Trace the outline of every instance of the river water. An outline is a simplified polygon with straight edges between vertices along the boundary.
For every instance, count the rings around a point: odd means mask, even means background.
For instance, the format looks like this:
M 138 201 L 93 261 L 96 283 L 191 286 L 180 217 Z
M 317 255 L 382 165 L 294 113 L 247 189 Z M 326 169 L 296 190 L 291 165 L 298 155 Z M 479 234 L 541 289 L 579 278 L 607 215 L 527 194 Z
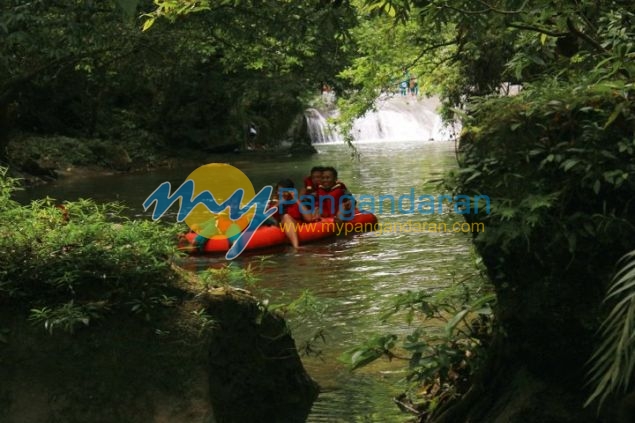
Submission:
M 380 333 L 406 333 L 409 329 L 404 318 L 394 318 L 382 324 L 379 317 L 390 305 L 395 294 L 412 290 L 438 290 L 452 282 L 453 276 L 470 271 L 470 239 L 467 234 L 447 232 L 408 232 L 404 230 L 342 237 L 330 241 L 307 245 L 297 253 L 288 248 L 256 255 L 240 256 L 232 266 L 252 265 L 259 280 L 254 294 L 271 298 L 271 302 L 290 301 L 309 289 L 322 312 L 304 320 L 291 317 L 290 324 L 297 344 L 302 345 L 318 331 L 323 332 L 326 343 L 320 340 L 312 346 L 319 353 L 302 356 L 306 369 L 321 386 L 321 393 L 314 405 L 308 422 L 401 422 L 408 418 L 394 404 L 391 398 L 403 389 L 403 369 L 407 363 L 380 361 L 359 371 L 351 372 L 337 358 L 345 351 Z M 256 190 L 289 176 L 299 184 L 313 165 L 329 165 L 338 168 L 340 178 L 354 194 L 391 195 L 396 198 L 414 191 L 416 197 L 423 194 L 437 195 L 443 193 L 438 184 L 444 173 L 456 166 L 453 142 L 396 142 L 357 143 L 360 160 L 351 159 L 351 149 L 343 144 L 317 145 L 318 154 L 308 157 L 259 157 L 248 155 L 225 156 L 214 159 L 237 166 L 250 178 Z M 48 195 L 61 201 L 89 197 L 99 201 L 120 201 L 129 206 L 136 217 L 147 218 L 152 210 L 144 212 L 141 203 L 160 183 L 167 180 L 177 187 L 194 168 L 164 169 L 148 173 L 64 179 L 48 186 L 35 188 L 22 195 L 34 198 Z M 461 217 L 446 209 L 440 214 L 429 215 L 392 213 L 387 206 L 381 213 L 375 210 L 381 223 L 413 223 L 462 222 Z M 185 266 L 194 269 L 217 267 L 225 263 L 222 257 L 193 257 Z

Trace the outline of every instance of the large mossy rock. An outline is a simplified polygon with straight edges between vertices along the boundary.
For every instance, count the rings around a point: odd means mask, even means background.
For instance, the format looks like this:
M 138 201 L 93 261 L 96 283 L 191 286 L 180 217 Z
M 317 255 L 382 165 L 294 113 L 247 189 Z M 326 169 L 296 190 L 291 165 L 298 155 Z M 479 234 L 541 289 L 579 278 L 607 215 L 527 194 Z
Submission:
M 243 296 L 239 301 L 225 300 L 213 300 L 218 325 L 221 329 L 213 334 L 209 350 L 209 374 L 212 403 L 218 421 L 255 422 L 304 422 L 312 403 L 317 396 L 318 388 L 304 370 L 298 356 L 293 339 L 290 337 L 284 320 L 270 313 L 266 313 L 256 302 L 247 300 Z
M 114 314 L 72 334 L 56 332 L 52 335 L 28 322 L 27 311 L 16 307 L 3 307 L 0 313 L 0 328 L 7 342 L 0 344 L 0 419 L 4 423 L 49 422 L 79 423 L 142 422 L 199 423 L 226 422 L 285 422 L 304 421 L 319 388 L 305 372 L 283 319 L 260 308 L 254 298 L 239 291 L 219 289 L 196 297 L 186 290 L 176 293 L 177 302 L 147 320 L 132 314 Z M 208 325 L 206 330 L 199 315 L 204 309 Z
M 290 152 L 301 154 L 314 154 L 317 152 L 315 148 L 312 144 L 312 141 L 309 134 L 309 130 L 307 120 L 304 113 L 298 115 L 287 133 L 288 138 L 291 142 Z

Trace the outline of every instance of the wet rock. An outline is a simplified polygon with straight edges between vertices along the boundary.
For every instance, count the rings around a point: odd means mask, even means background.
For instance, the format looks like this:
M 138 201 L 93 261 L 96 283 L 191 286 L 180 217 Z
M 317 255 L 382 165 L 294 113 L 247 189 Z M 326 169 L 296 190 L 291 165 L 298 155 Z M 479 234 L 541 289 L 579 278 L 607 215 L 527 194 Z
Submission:
M 234 292 L 232 301 L 223 296 L 210 302 L 214 305 L 209 311 L 219 318 L 218 323 L 223 330 L 216 332 L 210 344 L 209 357 L 210 391 L 217 422 L 304 422 L 317 395 L 319 388 L 304 370 L 293 341 L 284 320 L 280 317 L 264 311 L 255 301 L 245 294 Z
M 56 169 L 56 164 L 49 160 L 40 158 L 36 159 L 30 158 L 24 161 L 21 166 L 21 170 L 33 176 L 47 180 L 55 180 L 58 176 Z

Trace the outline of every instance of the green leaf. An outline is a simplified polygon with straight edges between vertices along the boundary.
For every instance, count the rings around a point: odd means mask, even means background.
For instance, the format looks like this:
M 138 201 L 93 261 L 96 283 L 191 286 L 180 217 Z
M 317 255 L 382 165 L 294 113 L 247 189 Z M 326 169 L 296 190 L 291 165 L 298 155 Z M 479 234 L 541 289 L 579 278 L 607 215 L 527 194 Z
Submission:
M 530 60 L 535 63 L 539 65 L 544 66 L 545 64 L 544 60 L 539 56 L 535 55 L 529 55 Z
M 625 104 L 625 102 L 620 102 L 614 109 L 612 113 L 609 117 L 607 121 L 604 126 L 604 129 L 608 128 L 615 120 L 617 118 L 624 108 Z
M 350 362 L 352 370 L 354 370 L 369 364 L 379 358 L 383 355 L 383 351 L 374 349 L 359 349 L 352 354 L 350 358 Z
M 566 173 L 568 171 L 579 163 L 580 163 L 580 160 L 576 159 L 568 159 L 564 161 L 561 166 Z
M 144 22 L 142 27 L 142 31 L 146 31 L 155 23 L 155 19 L 157 18 L 152 17 L 150 18 L 149 18 Z
M 635 366 L 635 349 L 633 325 L 635 321 L 635 251 L 631 251 L 620 260 L 622 266 L 613 279 L 604 301 L 612 300 L 616 303 L 602 325 L 602 341 L 590 360 L 591 368 L 588 375 L 595 388 L 583 406 L 587 406 L 597 399 L 599 408 L 610 395 L 619 391 L 627 392 Z
M 449 338 L 457 325 L 464 317 L 469 311 L 469 309 L 463 309 L 455 315 L 452 318 L 452 319 L 446 324 L 445 329 L 446 334 Z
M 478 177 L 482 174 L 480 171 L 475 171 L 470 177 L 465 180 L 465 183 L 468 183 Z
M 608 158 L 612 160 L 616 160 L 617 158 L 614 154 L 609 151 L 605 150 L 602 150 L 598 153 L 604 157 Z
M 498 211 L 501 216 L 502 219 L 505 220 L 512 219 L 516 214 L 516 209 L 509 207 L 501 207 Z

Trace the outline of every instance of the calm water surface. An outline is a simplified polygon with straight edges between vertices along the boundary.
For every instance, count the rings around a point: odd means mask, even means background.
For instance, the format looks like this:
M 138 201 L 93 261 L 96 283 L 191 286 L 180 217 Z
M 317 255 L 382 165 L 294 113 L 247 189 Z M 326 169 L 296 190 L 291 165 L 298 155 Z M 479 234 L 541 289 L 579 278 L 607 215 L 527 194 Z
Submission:
M 403 319 L 395 318 L 384 324 L 378 317 L 390 304 L 395 294 L 409 290 L 438 289 L 450 283 L 453 274 L 469 270 L 469 238 L 466 234 L 425 232 L 421 233 L 372 233 L 338 238 L 325 243 L 310 244 L 298 252 L 282 249 L 264 254 L 241 257 L 232 264 L 238 266 L 253 265 L 260 280 L 256 294 L 270 297 L 272 302 L 292 300 L 309 289 L 325 312 L 319 317 L 308 322 L 290 321 L 297 344 L 301 345 L 318 331 L 323 330 L 327 343 L 318 342 L 314 347 L 322 353 L 318 356 L 304 356 L 303 361 L 309 373 L 320 384 L 322 391 L 311 412 L 308 422 L 401 422 L 407 419 L 392 402 L 392 397 L 402 390 L 403 363 L 379 362 L 359 371 L 351 372 L 336 359 L 346 350 L 362 343 L 372 335 L 384 332 L 404 333 L 410 330 Z M 318 145 L 319 154 L 306 158 L 281 157 L 265 159 L 241 155 L 223 157 L 222 160 L 239 168 L 248 175 L 256 189 L 290 176 L 299 184 L 313 165 L 330 165 L 338 168 L 339 176 L 354 194 L 391 195 L 397 198 L 414 188 L 416 195 L 442 193 L 436 182 L 450 169 L 456 167 L 452 142 L 358 143 L 361 160 L 351 160 L 351 151 L 345 145 Z M 89 197 L 101 201 L 117 200 L 126 203 L 137 217 L 147 217 L 151 213 L 143 211 L 142 202 L 160 183 L 167 180 L 177 187 L 194 168 L 155 171 L 145 174 L 105 176 L 66 180 L 24 193 L 32 198 L 48 195 L 63 201 Z M 448 212 L 440 215 L 404 215 L 384 210 L 378 214 L 380 222 L 462 222 L 461 218 Z M 222 265 L 226 261 L 217 257 L 198 257 L 189 259 L 188 267 L 198 269 Z

